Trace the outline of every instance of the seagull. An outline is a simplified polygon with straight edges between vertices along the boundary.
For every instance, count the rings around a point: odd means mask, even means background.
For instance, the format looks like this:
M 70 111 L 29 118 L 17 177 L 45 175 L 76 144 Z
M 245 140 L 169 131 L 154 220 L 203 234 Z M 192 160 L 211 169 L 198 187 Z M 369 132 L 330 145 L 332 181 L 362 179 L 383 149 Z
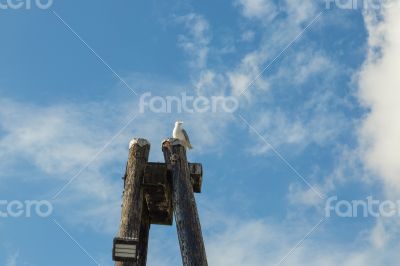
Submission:
M 182 141 L 184 146 L 188 149 L 192 149 L 193 148 L 191 144 L 188 136 L 186 132 L 182 127 L 183 123 L 182 121 L 177 121 L 176 123 L 175 121 L 175 126 L 173 132 L 173 137 Z

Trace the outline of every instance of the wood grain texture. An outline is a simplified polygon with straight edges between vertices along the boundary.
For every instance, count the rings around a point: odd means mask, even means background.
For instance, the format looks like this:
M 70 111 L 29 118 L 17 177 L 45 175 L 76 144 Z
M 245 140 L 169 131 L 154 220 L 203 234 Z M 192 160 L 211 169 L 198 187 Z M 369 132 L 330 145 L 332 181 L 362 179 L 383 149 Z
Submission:
M 174 212 L 182 258 L 183 266 L 208 266 L 207 261 L 205 248 L 196 204 L 193 189 L 193 185 L 190 176 L 190 172 L 186 156 L 186 150 L 182 144 L 175 139 L 168 139 L 161 144 L 165 160 L 172 174 L 172 199 Z
M 150 149 L 150 145 L 145 139 L 138 139 L 138 141 L 134 142 L 129 151 L 129 155 L 124 184 L 124 191 L 122 205 L 121 223 L 120 224 L 119 237 L 138 238 L 140 237 L 148 239 L 148 232 L 141 232 L 141 228 L 150 228 L 146 224 L 142 224 L 143 206 L 146 206 L 144 201 L 142 185 L 145 167 L 147 163 Z M 147 240 L 144 246 L 138 248 L 142 250 L 138 262 L 115 262 L 115 266 L 127 266 L 146 265 L 146 259 L 143 257 L 147 257 Z M 142 242 L 143 238 L 138 240 Z M 139 262 L 145 264 L 137 264 Z
M 146 266 L 147 262 L 148 245 L 150 228 L 151 224 L 150 223 L 148 208 L 146 202 L 143 202 L 143 207 L 141 219 L 141 224 L 139 236 L 138 257 L 139 255 L 137 265 L 140 266 Z
M 173 217 L 172 205 L 171 178 L 170 174 L 167 170 L 165 163 L 147 163 L 144 176 L 144 190 L 146 201 L 148 205 L 149 211 L 149 215 L 151 224 L 166 225 L 172 225 Z

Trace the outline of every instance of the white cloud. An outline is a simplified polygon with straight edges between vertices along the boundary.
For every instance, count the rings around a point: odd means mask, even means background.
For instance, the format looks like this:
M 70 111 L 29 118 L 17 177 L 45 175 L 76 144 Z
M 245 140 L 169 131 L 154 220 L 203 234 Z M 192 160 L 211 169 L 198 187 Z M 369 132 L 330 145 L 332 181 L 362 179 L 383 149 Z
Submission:
M 36 164 L 45 172 L 49 174 L 66 174 L 82 165 L 82 162 L 87 161 L 95 154 L 106 132 L 99 131 L 97 135 L 92 133 L 98 129 L 98 125 L 91 123 L 86 123 L 90 118 L 90 113 L 85 114 L 85 110 L 77 110 L 75 106 L 62 105 L 58 106 L 40 107 L 34 106 L 27 104 L 22 104 L 6 100 L 1 100 L 0 109 L 0 127 L 3 131 L 3 135 L 0 140 L 0 156 L 4 162 L 15 156 L 28 158 Z M 100 114 L 100 107 L 94 107 L 91 111 L 93 115 Z
M 368 111 L 362 122 L 358 134 L 360 147 L 356 150 L 351 151 L 350 157 L 344 155 L 345 161 L 339 164 L 337 172 L 327 179 L 322 186 L 323 191 L 330 191 L 346 178 L 353 178 L 357 176 L 360 181 L 371 186 L 371 180 L 360 170 L 359 165 L 353 166 L 359 170 L 357 175 L 346 173 L 361 157 L 367 170 L 377 178 L 378 183 L 383 183 L 386 196 L 391 199 L 397 199 L 400 191 L 400 165 L 397 160 L 400 156 L 400 121 L 398 117 L 400 113 L 400 78 L 398 73 L 400 58 L 400 38 L 398 32 L 400 21 L 400 10 L 395 8 L 381 9 L 378 13 L 374 13 L 370 10 L 364 14 L 365 22 L 369 34 L 368 43 L 368 56 L 358 76 L 359 88 L 359 99 Z M 325 254 L 323 265 L 396 265 L 399 257 L 395 252 L 394 241 L 399 230 L 399 222 L 388 219 L 377 219 L 374 227 L 366 232 L 368 246 L 355 252 L 351 250 L 347 252 L 334 247 L 332 254 Z M 307 205 L 315 205 L 317 201 L 309 189 L 303 190 L 292 184 L 290 192 L 290 199 L 292 203 L 301 203 Z M 301 259 L 293 255 L 293 265 L 302 265 Z M 334 254 L 341 255 L 342 259 Z
M 263 23 L 267 23 L 273 20 L 278 13 L 278 9 L 277 8 L 273 1 L 267 0 L 238 0 L 237 2 L 242 8 L 243 15 L 248 18 L 253 18 L 261 20 Z
M 314 224 L 303 225 L 283 223 L 279 225 L 266 222 L 262 220 L 254 220 L 241 223 L 239 222 L 228 227 L 222 232 L 212 237 L 208 240 L 208 256 L 210 265 L 228 265 L 232 266 L 241 265 L 251 266 L 270 265 L 277 265 L 285 256 L 286 258 L 281 265 L 304 266 L 334 266 L 338 265 L 351 266 L 367 266 L 386 265 L 395 266 L 400 256 L 397 251 L 399 246 L 395 245 L 383 250 L 369 245 L 367 240 L 362 237 L 348 245 L 334 244 L 321 239 L 326 239 L 324 233 L 325 223 L 318 228 L 296 248 L 295 247 L 310 231 Z M 294 250 L 289 254 L 292 249 Z
M 275 147 L 284 144 L 301 144 L 301 142 L 305 141 L 307 137 L 307 129 L 298 121 L 288 121 L 288 119 L 283 113 L 279 112 L 266 112 L 262 113 L 258 116 L 257 121 L 251 123 L 257 130 L 257 131 L 267 139 L 268 143 L 270 143 Z M 253 130 L 249 130 L 256 138 L 258 144 L 254 146 L 251 150 L 252 154 L 256 155 L 263 154 L 270 151 L 271 147 L 267 144 L 262 141 Z
M 303 51 L 296 54 L 293 59 L 290 60 L 295 67 L 285 69 L 279 74 L 281 78 L 287 77 L 291 77 L 291 81 L 295 86 L 299 86 L 305 82 L 310 78 L 318 75 L 324 77 L 324 80 L 331 81 L 331 77 L 336 75 L 338 71 L 338 68 L 332 60 L 321 52 L 317 52 L 308 50 L 307 51 Z M 323 84 L 320 84 L 321 87 Z
M 255 32 L 250 30 L 247 30 L 243 32 L 241 36 L 241 40 L 245 42 L 250 42 L 254 40 L 255 36 Z
M 361 231 L 357 237 L 344 245 L 327 241 L 331 235 L 327 229 L 336 226 L 329 219 L 321 223 L 311 234 L 310 232 L 320 220 L 317 216 L 312 217 L 308 216 L 305 220 L 296 217 L 278 222 L 272 218 L 267 219 L 254 219 L 235 216 L 217 207 L 218 203 L 214 204 L 199 204 L 203 214 L 201 217 L 208 261 L 209 265 L 234 266 L 244 265 L 253 266 L 276 265 L 285 258 L 281 265 L 308 266 L 334 266 L 338 265 L 351 266 L 371 266 L 382 265 L 395 266 L 400 258 L 398 251 L 399 245 L 395 244 L 384 249 L 375 246 L 370 241 L 373 236 L 370 232 Z M 180 263 L 180 255 L 177 249 L 178 243 L 176 237 L 160 238 L 152 240 L 149 260 L 152 265 L 159 266 L 170 265 Z
M 357 238 L 348 245 L 339 245 L 326 241 L 326 229 L 330 221 L 325 221 L 312 233 L 305 239 L 308 234 L 318 221 L 307 222 L 295 220 L 276 223 L 270 221 L 249 219 L 245 220 L 225 214 L 221 210 L 216 216 L 224 216 L 213 226 L 217 226 L 223 230 L 212 230 L 212 235 L 206 235 L 206 244 L 209 265 L 245 265 L 252 266 L 277 265 L 282 259 L 286 257 L 281 265 L 309 266 L 323 265 L 328 266 L 342 265 L 349 266 L 359 266 L 396 265 L 400 256 L 397 251 L 398 244 L 384 249 L 370 245 L 368 241 L 370 233 L 361 232 Z M 294 247 L 301 241 L 297 248 Z
M 26 167 L 31 168 L 30 172 L 37 173 L 28 177 L 30 182 L 38 181 L 58 185 L 51 191 L 36 191 L 39 195 L 30 195 L 37 197 L 51 197 L 69 181 L 76 176 L 73 181 L 54 202 L 56 210 L 71 209 L 65 213 L 83 214 L 81 215 L 65 215 L 66 219 L 72 222 L 79 221 L 86 224 L 96 224 L 96 230 L 116 230 L 110 228 L 117 222 L 118 216 L 110 216 L 109 211 L 98 207 L 111 205 L 115 207 L 119 205 L 121 190 L 121 178 L 111 179 L 113 170 L 113 163 L 125 160 L 127 155 L 127 141 L 130 137 L 128 128 L 117 137 L 101 152 L 103 148 L 125 123 L 127 119 L 117 111 L 113 111 L 100 104 L 89 104 L 80 106 L 62 104 L 46 106 L 39 106 L 27 103 L 22 104 L 14 101 L 2 99 L 0 107 L 0 128 L 3 133 L 0 137 L 1 179 L 8 178 L 20 173 L 14 171 L 21 161 L 27 161 Z M 84 217 L 84 213 L 92 213 L 93 217 Z M 12 170 L 8 171 L 10 165 Z
M 19 257 L 19 253 L 18 251 L 16 252 L 12 253 L 14 254 L 9 255 L 5 263 L 5 266 L 17 266 L 17 261 Z
M 309 23 L 309 19 L 314 16 L 317 12 L 317 7 L 318 1 L 312 0 L 305 0 L 301 1 L 293 0 L 285 0 L 283 6 L 283 8 L 296 23 L 297 24 L 305 23 Z
M 321 90 L 311 95 L 309 99 L 302 103 L 303 104 L 292 112 L 285 112 L 279 109 L 263 111 L 256 115 L 253 121 L 249 121 L 260 134 L 266 138 L 268 142 L 276 148 L 280 146 L 291 145 L 291 152 L 300 152 L 304 148 L 312 144 L 322 146 L 330 144 L 339 136 L 348 130 L 352 124 L 347 119 L 343 113 L 334 111 L 337 106 L 343 105 L 342 99 L 337 99 L 335 95 L 328 90 Z M 271 151 L 271 147 L 267 144 L 251 129 L 248 131 L 256 137 L 256 144 L 250 151 L 255 155 L 264 154 Z
M 267 31 L 259 47 L 244 55 L 237 66 L 228 67 L 225 72 L 216 71 L 203 64 L 197 64 L 201 66 L 192 76 L 192 83 L 199 95 L 234 95 L 239 99 L 243 97 L 251 99 L 255 89 L 264 94 L 277 83 L 287 79 L 288 75 L 292 77 L 288 82 L 298 85 L 306 82 L 317 74 L 323 75 L 326 80 L 331 80 L 338 68 L 322 51 L 312 51 L 310 47 L 300 49 L 294 59 L 290 58 L 278 67 L 278 71 L 268 78 L 259 75 L 268 62 L 273 59 L 274 52 L 278 53 L 304 28 L 303 21 L 313 19 L 316 12 L 316 3 L 309 1 L 304 2 L 300 11 L 295 10 L 296 4 L 292 1 L 286 1 L 282 12 L 286 12 L 288 17 L 273 23 L 277 27 L 285 30 Z M 266 132 L 268 136 L 272 136 L 274 145 L 288 144 L 296 144 L 304 147 L 313 142 L 320 144 L 335 137 L 338 133 L 338 122 L 343 125 L 341 118 L 336 114 L 330 114 L 326 111 L 322 114 L 320 108 L 316 110 L 317 114 L 305 123 L 303 118 L 288 119 L 284 113 L 267 110 L 263 110 L 255 123 L 261 131 Z M 198 39 L 199 44 L 208 48 L 208 42 L 211 30 L 207 21 L 198 14 L 191 13 L 178 19 L 186 25 L 188 33 L 182 36 L 183 40 Z M 276 9 L 271 1 L 241 1 L 240 4 L 245 14 L 256 16 L 260 14 L 256 12 L 269 12 L 273 9 Z M 215 125 L 225 129 L 227 123 L 233 119 L 226 117 L 216 117 L 220 122 L 209 126 L 205 132 L 214 132 Z M 268 146 L 262 145 L 261 150 L 258 142 L 257 147 L 251 151 L 255 154 L 262 154 L 269 150 Z M 215 144 L 215 134 L 203 134 L 203 143 L 211 139 Z M 246 94 L 240 95 L 252 82 L 252 87 L 248 89 Z M 211 123 L 212 119 L 208 119 L 206 123 Z M 185 49 L 190 54 L 195 52 Z M 325 99 L 318 99 L 320 103 Z M 253 98 L 254 102 L 258 100 Z
M 209 49 L 208 45 L 211 40 L 211 35 L 208 22 L 200 15 L 193 13 L 191 13 L 184 16 L 178 17 L 177 21 L 183 24 L 187 30 L 187 34 L 183 34 L 179 36 L 178 42 L 181 47 L 187 52 L 192 59 L 191 60 L 190 65 L 195 68 L 201 68 L 206 66 Z
M 400 68 L 400 36 L 398 33 L 400 22 L 400 9 L 396 8 L 383 8 L 380 15 L 370 11 L 364 14 L 365 22 L 369 35 L 369 52 L 368 57 L 359 75 L 359 97 L 363 104 L 370 110 L 366 117 L 360 130 L 360 140 L 366 166 L 369 169 L 382 179 L 389 195 L 398 196 L 400 192 L 400 166 L 398 158 L 400 158 L 400 122 L 399 118 L 400 112 L 400 76 L 398 72 Z
M 264 80 L 262 76 L 260 75 L 264 67 L 265 62 L 271 55 L 261 48 L 260 50 L 256 50 L 245 55 L 242 59 L 238 67 L 228 72 L 227 74 L 232 91 L 232 95 L 239 97 L 245 97 L 252 88 L 251 86 L 255 86 L 259 89 L 266 90 L 270 88 L 270 84 Z
M 280 8 L 276 7 L 273 1 L 263 0 L 240 0 L 244 18 L 258 18 L 262 21 L 261 25 L 264 29 L 259 46 L 259 47 L 243 56 L 241 62 L 236 66 L 228 70 L 227 74 L 233 95 L 244 97 L 251 101 L 260 89 L 262 93 L 274 87 L 273 80 L 266 78 L 272 71 L 285 72 L 289 69 L 294 69 L 293 72 L 297 74 L 299 81 L 303 81 L 310 75 L 319 71 L 318 66 L 325 66 L 330 64 L 326 57 L 315 58 L 314 61 L 306 64 L 300 64 L 291 58 L 289 63 L 287 62 L 282 63 L 282 59 L 296 46 L 296 54 L 304 54 L 303 48 L 298 48 L 298 42 L 306 38 L 307 32 L 311 30 L 315 25 L 311 26 L 304 32 L 305 27 L 316 18 L 318 2 L 314 1 L 303 1 L 301 2 L 289 0 L 280 3 Z M 316 50 L 312 58 L 319 52 Z M 246 90 L 245 94 L 241 95 L 239 94 Z M 303 33 L 299 38 L 299 33 Z M 292 47 L 287 47 L 290 43 Z
M 373 187 L 375 185 L 372 181 L 368 172 L 364 171 L 360 157 L 359 150 L 348 146 L 349 145 L 337 145 L 332 152 L 332 170 L 324 168 L 318 166 L 314 167 L 312 173 L 307 176 L 307 179 L 313 186 L 316 189 L 327 198 L 337 195 L 339 189 L 345 187 L 350 183 L 361 183 L 364 185 Z M 305 215 L 304 210 L 308 210 L 311 206 L 316 211 L 322 215 L 324 214 L 326 200 L 322 200 L 314 190 L 304 184 L 296 182 L 289 185 L 289 188 L 287 197 L 291 206 L 296 207 L 290 212 L 295 212 L 296 216 L 301 214 Z

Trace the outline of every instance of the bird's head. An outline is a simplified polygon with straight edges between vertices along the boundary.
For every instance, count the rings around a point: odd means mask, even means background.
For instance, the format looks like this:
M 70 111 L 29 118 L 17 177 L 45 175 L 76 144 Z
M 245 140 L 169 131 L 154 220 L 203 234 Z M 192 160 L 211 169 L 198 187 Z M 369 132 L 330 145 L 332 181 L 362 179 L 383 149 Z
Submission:
M 175 124 L 175 126 L 182 126 L 183 125 L 183 121 L 176 121 Z

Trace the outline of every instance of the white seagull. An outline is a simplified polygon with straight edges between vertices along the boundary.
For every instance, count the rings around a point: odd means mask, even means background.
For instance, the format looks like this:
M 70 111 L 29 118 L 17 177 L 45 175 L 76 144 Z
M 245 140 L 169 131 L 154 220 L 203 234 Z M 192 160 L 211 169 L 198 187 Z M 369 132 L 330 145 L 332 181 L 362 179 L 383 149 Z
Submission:
M 184 146 L 188 149 L 192 149 L 193 148 L 191 144 L 188 136 L 186 132 L 182 127 L 183 123 L 182 121 L 177 121 L 176 123 L 175 121 L 175 126 L 173 130 L 173 137 L 182 141 Z

